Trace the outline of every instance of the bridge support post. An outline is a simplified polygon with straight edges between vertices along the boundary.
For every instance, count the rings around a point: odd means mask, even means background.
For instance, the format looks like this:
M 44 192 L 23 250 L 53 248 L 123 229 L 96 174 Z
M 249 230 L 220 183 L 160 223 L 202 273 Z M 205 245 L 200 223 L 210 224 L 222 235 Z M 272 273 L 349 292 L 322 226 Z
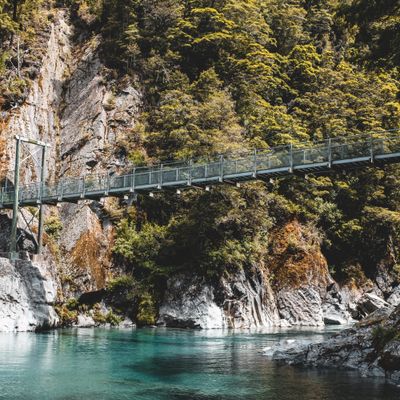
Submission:
M 14 258 L 17 251 L 17 240 L 18 222 L 19 200 L 19 184 L 20 170 L 19 172 L 20 166 L 20 151 L 21 141 L 20 137 L 16 136 L 15 138 L 16 142 L 15 166 L 14 177 L 14 190 L 12 222 L 11 234 L 10 243 L 10 248 L 11 258 Z
M 44 197 L 45 174 L 46 152 L 46 146 L 43 146 L 42 149 L 41 170 L 40 181 L 40 201 L 39 210 L 38 233 L 38 239 L 37 254 L 40 255 L 42 251 L 43 239 L 44 214 L 44 205 L 42 201 L 43 195 Z
M 21 165 L 29 159 L 33 160 L 33 162 L 40 170 L 40 178 L 37 203 L 39 208 L 39 215 L 37 239 L 36 241 L 30 225 L 34 220 L 35 216 L 28 222 L 25 218 L 24 214 L 21 214 L 24 219 L 27 228 L 34 238 L 36 245 L 36 250 L 37 254 L 41 253 L 42 246 L 44 207 L 43 202 L 45 182 L 46 147 L 50 146 L 44 142 L 19 136 L 15 136 L 16 144 L 15 161 L 14 182 L 13 205 L 13 210 L 10 243 L 10 259 L 18 259 L 18 216 L 21 203 L 20 198 L 20 193 L 24 193 L 20 191 L 20 173 Z M 28 148 L 29 145 L 33 145 L 39 148 L 37 150 L 32 152 L 30 148 Z M 40 164 L 35 156 L 41 150 L 41 159 Z M 23 148 L 29 154 L 24 158 L 21 157 Z

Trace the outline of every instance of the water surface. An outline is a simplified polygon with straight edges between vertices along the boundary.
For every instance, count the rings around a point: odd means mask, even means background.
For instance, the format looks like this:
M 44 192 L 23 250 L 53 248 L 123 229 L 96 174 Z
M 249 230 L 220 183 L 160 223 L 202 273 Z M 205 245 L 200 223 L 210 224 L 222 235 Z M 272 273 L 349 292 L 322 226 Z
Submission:
M 212 331 L 207 332 L 157 329 L 123 330 L 89 329 L 71 329 L 39 334 L 28 333 L 12 334 L 0 334 L 0 399 L 15 400 L 115 400 L 119 399 L 150 400 L 236 400 L 240 399 L 253 400 L 370 400 L 400 400 L 400 389 L 391 386 L 378 379 L 360 378 L 356 372 L 294 368 L 289 366 L 277 366 L 260 351 L 265 348 L 287 339 L 295 339 L 299 341 L 322 339 L 326 333 L 304 332 L 247 333 Z

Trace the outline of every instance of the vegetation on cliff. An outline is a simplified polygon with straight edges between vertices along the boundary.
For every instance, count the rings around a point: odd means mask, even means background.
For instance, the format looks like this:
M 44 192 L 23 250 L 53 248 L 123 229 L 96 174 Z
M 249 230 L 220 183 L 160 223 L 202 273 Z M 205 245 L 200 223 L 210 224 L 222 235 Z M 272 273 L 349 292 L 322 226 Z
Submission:
M 210 157 L 222 152 L 241 149 L 266 148 L 274 145 L 396 128 L 400 120 L 398 53 L 399 2 L 354 0 L 356 1 L 218 0 L 169 1 L 135 0 L 128 2 L 106 0 L 99 10 L 98 21 L 104 40 L 104 54 L 110 66 L 124 74 L 139 75 L 146 95 L 146 110 L 140 124 L 132 128 L 132 146 L 125 149 L 130 155 L 142 148 L 146 150 L 148 159 L 165 160 L 177 158 Z M 398 167 L 386 167 L 324 177 L 288 178 L 267 185 L 251 184 L 242 189 L 219 188 L 210 193 L 189 192 L 180 197 L 168 195 L 142 200 L 139 212 L 120 222 L 115 250 L 131 262 L 136 272 L 147 276 L 168 275 L 178 270 L 193 270 L 206 275 L 219 275 L 266 259 L 270 232 L 283 223 L 295 220 L 318 228 L 322 241 L 322 246 L 332 270 L 339 279 L 364 280 L 366 275 L 373 278 L 377 264 L 384 260 L 396 275 L 400 215 Z
M 129 130 L 121 150 L 134 162 L 213 157 L 221 153 L 356 134 L 400 127 L 399 35 L 400 7 L 398 1 L 388 0 L 318 0 L 66 0 L 64 6 L 70 7 L 78 26 L 102 37 L 102 57 L 113 74 L 135 81 L 145 95 L 145 109 L 139 122 Z M 270 237 L 277 227 L 294 221 L 319 232 L 318 242 L 338 278 L 362 280 L 375 274 L 376 266 L 383 260 L 393 274 L 398 274 L 398 260 L 400 225 L 399 167 L 390 166 L 383 169 L 367 169 L 349 174 L 333 173 L 328 176 L 291 177 L 268 183 L 251 183 L 240 189 L 218 187 L 209 192 L 190 190 L 179 196 L 167 192 L 153 198 L 140 198 L 136 208 L 128 210 L 118 223 L 115 253 L 125 261 L 139 281 L 155 287 L 175 272 L 190 271 L 214 278 L 257 263 L 266 263 L 275 243 Z M 0 0 L 0 70 L 10 79 L 0 81 L 10 89 L 21 79 L 15 69 L 15 39 L 17 35 L 27 41 L 40 13 L 38 0 Z M 2 105 L 5 110 L 19 95 L 14 91 L 11 97 L 1 90 Z M 152 309 L 152 302 L 146 294 L 143 298 L 143 310 Z M 288 243 L 285 251 L 297 247 Z

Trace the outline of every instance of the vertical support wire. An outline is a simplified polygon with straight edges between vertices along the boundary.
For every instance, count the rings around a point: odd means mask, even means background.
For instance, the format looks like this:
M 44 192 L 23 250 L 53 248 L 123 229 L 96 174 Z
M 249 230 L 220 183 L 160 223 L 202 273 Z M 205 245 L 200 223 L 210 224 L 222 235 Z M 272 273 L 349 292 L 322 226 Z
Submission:
M 188 181 L 188 186 L 191 186 L 192 185 L 193 171 L 193 161 L 191 158 L 189 161 Z
M 136 167 L 134 167 L 132 171 L 131 187 L 130 190 L 133 194 L 135 190 L 136 178 Z
M 289 172 L 292 173 L 293 171 L 293 166 L 294 162 L 293 157 L 293 143 L 290 143 L 289 152 Z
M 257 176 L 258 160 L 257 153 L 258 155 L 257 150 L 255 147 L 254 151 L 253 160 L 254 165 L 253 163 L 253 178 L 256 178 Z
M 219 181 L 222 182 L 223 182 L 224 170 L 224 156 L 222 155 L 220 155 L 220 174 Z
M 370 162 L 372 163 L 374 162 L 374 158 L 373 139 L 372 133 L 370 133 L 369 138 L 370 155 Z
M 332 140 L 330 137 L 328 140 L 328 167 L 331 168 L 332 166 Z

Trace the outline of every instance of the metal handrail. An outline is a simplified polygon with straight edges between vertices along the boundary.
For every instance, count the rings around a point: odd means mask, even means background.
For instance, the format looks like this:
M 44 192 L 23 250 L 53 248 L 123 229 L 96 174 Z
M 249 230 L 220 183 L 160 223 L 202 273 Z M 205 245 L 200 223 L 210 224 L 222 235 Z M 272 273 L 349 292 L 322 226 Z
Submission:
M 397 130 L 393 130 L 387 135 L 372 133 L 345 138 L 341 137 L 328 139 L 322 142 L 310 143 L 305 147 L 291 144 L 265 149 L 242 152 L 239 157 L 232 154 L 221 155 L 214 159 L 207 162 L 203 160 L 196 162 L 192 160 L 136 168 L 130 173 L 121 175 L 99 174 L 88 175 L 81 177 L 66 177 L 55 183 L 42 186 L 38 183 L 31 183 L 20 186 L 20 200 L 21 204 L 31 203 L 36 200 L 45 202 L 52 200 L 56 202 L 71 198 L 84 198 L 91 195 L 98 196 L 123 191 L 131 192 L 140 189 L 158 189 L 173 185 L 189 185 L 197 183 L 206 183 L 210 181 L 221 182 L 227 176 L 234 178 L 239 178 L 244 174 L 250 180 L 258 174 L 280 171 L 288 173 L 304 168 L 330 167 L 334 164 L 343 163 L 359 162 L 368 160 L 372 161 L 377 157 L 388 157 L 395 153 L 400 153 L 400 135 Z M 11 184 L 0 189 L 0 206 L 6 204 L 12 204 L 14 190 Z

